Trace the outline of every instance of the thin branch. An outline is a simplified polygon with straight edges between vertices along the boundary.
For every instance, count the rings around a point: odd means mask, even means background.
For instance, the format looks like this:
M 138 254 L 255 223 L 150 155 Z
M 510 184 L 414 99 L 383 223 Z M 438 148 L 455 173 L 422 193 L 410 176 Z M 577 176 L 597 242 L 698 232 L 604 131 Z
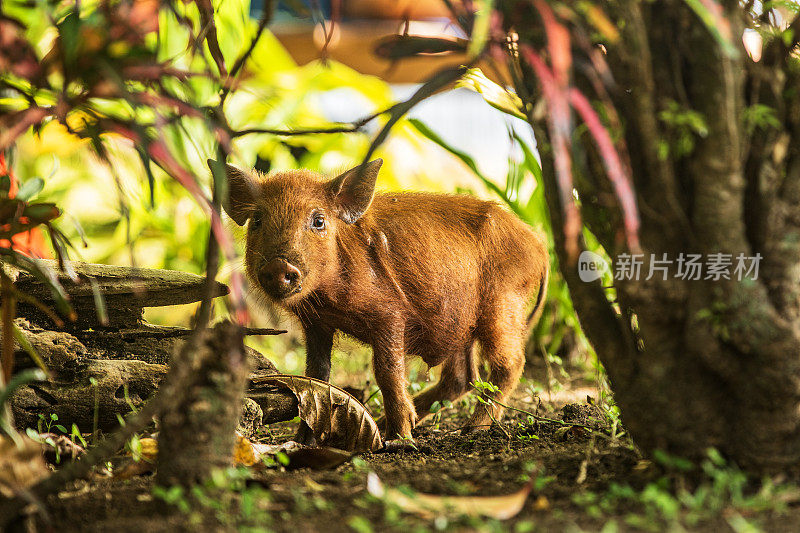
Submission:
M 224 103 L 232 88 L 234 79 L 250 57 L 259 41 L 268 24 L 271 22 L 273 10 L 273 0 L 266 0 L 263 8 L 263 12 L 257 29 L 257 33 L 251 41 L 248 48 L 236 61 L 229 72 L 228 79 L 220 94 L 220 104 Z
M 340 123 L 340 126 L 302 129 L 287 130 L 264 128 L 249 128 L 230 132 L 230 136 L 234 138 L 251 134 L 269 134 L 281 136 L 292 136 L 316 134 L 349 133 L 359 132 L 365 125 L 382 115 L 392 112 L 398 104 L 393 104 L 392 106 L 354 121 L 346 123 Z
M 587 431 L 591 434 L 600 436 L 604 438 L 609 438 L 610 436 L 602 432 L 600 428 L 578 423 L 573 423 L 562 420 L 550 418 L 535 414 L 528 411 L 511 406 L 498 401 L 492 398 L 491 401 L 504 408 L 524 414 L 538 421 L 540 421 L 559 425 L 565 427 L 578 427 Z M 496 420 L 492 416 L 492 420 L 502 429 L 504 433 L 508 434 Z
M 195 330 L 191 329 L 177 328 L 175 329 L 144 331 L 124 332 L 109 332 L 101 331 L 83 332 L 81 336 L 108 337 L 121 338 L 124 340 L 144 338 L 150 338 L 161 339 L 187 337 L 193 334 Z M 279 335 L 287 332 L 287 330 L 280 330 L 269 328 L 257 328 L 247 327 L 242 329 L 245 336 L 254 335 Z

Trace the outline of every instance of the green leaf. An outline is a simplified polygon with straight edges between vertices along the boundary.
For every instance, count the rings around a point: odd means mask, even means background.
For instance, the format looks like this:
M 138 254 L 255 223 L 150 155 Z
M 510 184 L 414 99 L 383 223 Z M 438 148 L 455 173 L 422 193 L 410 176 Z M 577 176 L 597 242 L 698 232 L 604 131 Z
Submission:
M 22 201 L 28 201 L 35 197 L 44 188 L 44 179 L 36 177 L 22 183 L 16 195 L 16 198 Z
M 517 132 L 512 130 L 512 136 L 517 142 L 523 152 L 525 165 L 532 174 L 540 186 L 543 182 L 542 170 L 538 159 L 533 152 L 527 142 L 522 139 Z
M 71 11 L 57 26 L 60 38 L 60 42 L 65 63 L 69 67 L 74 65 L 78 55 L 80 40 L 80 30 L 81 22 L 77 11 Z
M 33 223 L 44 223 L 59 217 L 61 213 L 57 206 L 51 203 L 40 203 L 36 204 L 27 205 L 21 215 L 28 218 Z
M 487 103 L 496 109 L 512 116 L 525 120 L 526 116 L 523 111 L 523 102 L 519 97 L 491 80 L 483 74 L 480 68 L 470 68 L 463 78 L 458 82 L 457 87 L 463 87 L 471 90 L 481 95 Z
M 100 289 L 100 287 L 97 281 L 94 277 L 90 276 L 89 280 L 91 284 L 93 297 L 97 316 L 99 323 L 103 325 L 108 325 L 108 315 L 104 297 Z
M 474 58 L 481 54 L 488 40 L 491 27 L 491 17 L 493 13 L 494 0 L 478 0 L 474 3 L 478 6 L 471 33 L 471 39 L 467 51 L 469 57 Z
M 5 174 L 5 175 L 0 176 L 0 193 L 7 197 L 11 186 L 11 181 L 9 175 Z

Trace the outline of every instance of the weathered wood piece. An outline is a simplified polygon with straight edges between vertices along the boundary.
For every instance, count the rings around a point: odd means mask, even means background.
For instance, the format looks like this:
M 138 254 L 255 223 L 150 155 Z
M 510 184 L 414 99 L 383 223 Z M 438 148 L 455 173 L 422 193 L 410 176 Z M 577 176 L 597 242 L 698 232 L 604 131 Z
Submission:
M 32 384 L 21 388 L 12 396 L 10 402 L 16 425 L 20 428 L 37 426 L 40 419 L 47 421 L 52 413 L 58 415 L 59 423 L 70 429 L 74 422 L 83 433 L 92 432 L 95 426 L 94 416 L 97 411 L 97 428 L 105 432 L 112 431 L 119 426 L 118 416 L 126 417 L 133 409 L 140 409 L 155 391 L 167 373 L 167 366 L 132 360 L 86 360 L 70 375 L 64 374 L 51 381 Z M 248 433 L 253 434 L 264 424 L 290 420 L 298 415 L 298 401 L 291 392 L 273 387 L 250 386 L 246 394 L 260 409 L 259 417 L 254 413 L 252 405 L 248 407 L 248 419 L 241 422 Z M 253 379 L 275 371 L 261 369 L 250 374 Z M 96 384 L 92 384 L 90 378 L 94 379 Z
M 171 354 L 186 336 L 161 338 L 149 335 L 175 331 L 174 328 L 162 328 L 145 324 L 134 330 L 126 330 L 123 337 L 120 332 L 105 332 L 101 335 L 88 335 L 81 331 L 70 332 L 45 330 L 21 318 L 16 320 L 16 325 L 39 355 L 52 374 L 52 380 L 21 388 L 12 398 L 11 405 L 18 427 L 36 427 L 41 415 L 47 420 L 52 412 L 58 415 L 60 424 L 70 427 L 74 422 L 85 433 L 94 429 L 95 401 L 98 415 L 97 427 L 106 432 L 118 426 L 118 416 L 125 416 L 133 409 L 139 409 L 154 392 L 165 375 Z M 258 405 L 268 405 L 268 420 L 293 418 L 290 394 L 265 394 L 257 389 L 256 393 Z M 274 374 L 278 371 L 271 361 L 258 352 L 248 347 L 246 353 L 252 377 Z M 15 352 L 16 370 L 34 366 L 33 362 L 18 344 Z M 260 427 L 261 419 L 255 423 Z
M 130 326 L 141 322 L 144 308 L 192 303 L 202 299 L 205 284 L 205 277 L 180 271 L 106 265 L 76 262 L 72 262 L 71 266 L 77 276 L 77 281 L 72 279 L 66 272 L 60 271 L 56 261 L 42 261 L 51 268 L 63 286 L 78 316 L 76 324 L 66 324 L 70 330 L 77 327 Z M 38 279 L 23 271 L 12 271 L 11 275 L 16 289 L 22 293 L 52 307 L 54 302 L 50 289 Z M 53 326 L 52 320 L 30 303 L 19 301 L 19 314 L 49 327 Z M 99 319 L 95 299 L 96 292 L 103 296 L 108 317 L 108 324 L 102 324 Z M 228 294 L 228 286 L 215 281 L 213 297 Z
M 270 383 L 265 383 L 256 376 L 251 376 L 251 382 L 247 391 L 247 397 L 255 402 L 262 409 L 262 420 L 263 424 L 270 424 L 278 422 L 287 421 L 299 416 L 299 401 L 295 394 L 285 387 L 280 386 Z
M 140 409 L 146 400 L 152 395 L 167 372 L 166 365 L 155 365 L 133 360 L 110 361 L 89 359 L 79 362 L 70 374 L 60 374 L 50 381 L 36 383 L 17 389 L 10 401 L 15 422 L 18 427 L 36 427 L 41 417 L 47 423 L 51 413 L 58 415 L 58 423 L 68 428 L 75 423 L 82 432 L 91 432 L 95 427 L 95 415 L 97 428 L 108 432 L 119 426 L 118 415 L 124 416 L 134 410 Z

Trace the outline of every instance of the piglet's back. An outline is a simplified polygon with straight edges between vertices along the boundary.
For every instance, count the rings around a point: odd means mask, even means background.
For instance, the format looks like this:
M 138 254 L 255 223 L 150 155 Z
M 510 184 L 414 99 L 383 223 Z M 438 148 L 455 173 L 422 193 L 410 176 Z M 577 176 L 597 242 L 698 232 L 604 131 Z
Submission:
M 365 221 L 371 234 L 384 234 L 390 260 L 403 285 L 422 295 L 434 293 L 439 295 L 458 296 L 458 291 L 482 290 L 498 282 L 520 286 L 540 278 L 543 270 L 542 257 L 547 258 L 544 238 L 502 207 L 495 203 L 468 196 L 427 193 L 376 194 Z

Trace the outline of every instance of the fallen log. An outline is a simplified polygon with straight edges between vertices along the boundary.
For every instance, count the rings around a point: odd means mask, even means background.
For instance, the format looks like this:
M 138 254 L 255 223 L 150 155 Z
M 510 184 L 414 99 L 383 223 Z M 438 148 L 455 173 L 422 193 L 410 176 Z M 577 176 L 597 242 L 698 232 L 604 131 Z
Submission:
M 87 359 L 72 368 L 70 374 L 64 373 L 57 374 L 50 381 L 34 383 L 17 390 L 10 400 L 14 420 L 18 427 L 37 427 L 41 420 L 48 427 L 51 413 L 57 415 L 59 423 L 69 429 L 74 422 L 82 433 L 88 433 L 96 429 L 108 432 L 119 426 L 118 417 L 140 409 L 155 392 L 167 372 L 168 366 L 132 360 L 107 360 Z
M 69 263 L 75 275 L 74 279 L 66 272 L 60 271 L 55 261 L 39 260 L 41 264 L 50 268 L 64 288 L 77 315 L 77 322 L 64 324 L 63 328 L 71 330 L 104 327 L 132 327 L 142 322 L 144 308 L 192 303 L 200 300 L 203 295 L 205 277 L 181 271 L 117 266 L 76 262 Z M 49 307 L 54 308 L 54 301 L 50 288 L 32 275 L 17 270 L 10 272 L 15 290 Z M 57 328 L 51 317 L 27 301 L 19 301 L 19 314 L 49 328 Z M 213 297 L 222 296 L 228 293 L 227 285 L 217 282 L 214 287 Z M 98 295 L 104 299 L 104 309 L 98 309 Z
M 142 320 L 143 307 L 189 303 L 201 298 L 204 281 L 203 277 L 182 272 L 77 263 L 71 263 L 77 275 L 77 282 L 63 273 L 56 272 L 79 316 L 79 322 L 57 326 L 37 308 L 20 304 L 20 316 L 14 323 L 29 346 L 15 345 L 15 371 L 35 366 L 36 362 L 27 351 L 32 348 L 49 371 L 50 380 L 20 388 L 10 400 L 16 425 L 21 428 L 48 424 L 53 413 L 58 416 L 58 424 L 70 429 L 74 423 L 81 432 L 111 431 L 119 426 L 119 418 L 140 409 L 155 392 L 167 372 L 170 361 L 193 331 L 185 328 L 151 325 Z M 249 405 L 248 418 L 240 427 L 247 432 L 256 433 L 262 424 L 291 419 L 297 416 L 297 401 L 292 395 L 280 390 L 267 391 L 257 387 L 251 393 L 257 407 Z M 51 297 L 46 286 L 31 276 L 18 272 L 13 277 L 16 290 L 47 302 Z M 254 349 L 245 348 L 252 377 L 278 373 L 273 363 Z M 97 321 L 95 293 L 104 296 L 110 324 L 104 325 Z M 265 328 L 245 328 L 243 334 L 274 335 L 284 331 Z M 215 295 L 227 294 L 227 287 L 217 283 Z
M 59 423 L 69 429 L 74 422 L 82 433 L 92 432 L 95 428 L 108 433 L 119 426 L 119 418 L 141 408 L 156 391 L 169 369 L 166 365 L 153 364 L 132 360 L 108 360 L 86 359 L 71 370 L 71 374 L 59 374 L 50 381 L 36 383 L 22 387 L 11 397 L 10 403 L 16 424 L 19 428 L 31 427 L 36 428 L 40 420 L 47 426 L 51 414 L 57 414 Z M 263 413 L 262 419 L 250 422 L 251 432 L 255 432 L 263 425 L 292 419 L 298 415 L 297 400 L 290 392 L 276 388 L 256 385 L 248 388 L 246 395 L 258 405 Z M 251 373 L 250 378 L 277 373 L 272 369 L 261 369 Z

